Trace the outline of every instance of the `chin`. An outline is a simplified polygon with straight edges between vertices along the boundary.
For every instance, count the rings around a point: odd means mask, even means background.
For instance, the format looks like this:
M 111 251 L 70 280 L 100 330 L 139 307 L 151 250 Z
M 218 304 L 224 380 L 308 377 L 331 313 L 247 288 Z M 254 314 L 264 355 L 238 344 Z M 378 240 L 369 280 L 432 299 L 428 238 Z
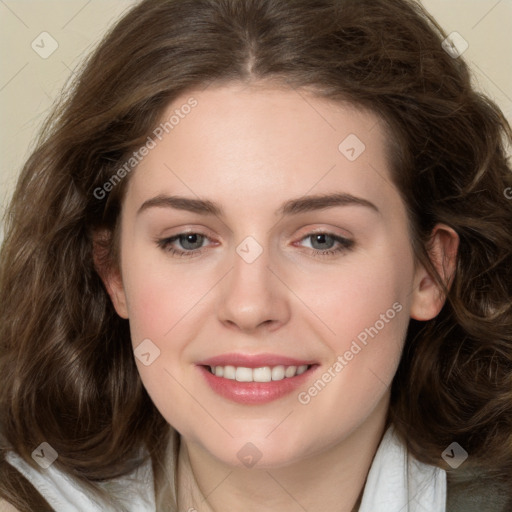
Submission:
M 293 440 L 284 433 L 280 436 L 276 435 L 273 440 L 260 435 L 246 436 L 226 439 L 222 442 L 215 440 L 206 440 L 200 443 L 204 450 L 223 464 L 234 467 L 252 469 L 274 469 L 288 466 L 308 457 L 313 451 L 312 446 L 308 451 L 308 444 L 304 438 Z

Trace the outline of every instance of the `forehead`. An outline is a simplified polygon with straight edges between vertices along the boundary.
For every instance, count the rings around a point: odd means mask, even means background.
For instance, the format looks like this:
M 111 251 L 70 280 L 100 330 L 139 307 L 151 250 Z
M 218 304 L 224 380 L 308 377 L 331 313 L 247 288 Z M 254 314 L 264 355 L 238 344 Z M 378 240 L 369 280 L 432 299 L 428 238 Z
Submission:
M 347 103 L 338 103 L 318 97 L 309 91 L 276 86 L 246 85 L 234 83 L 208 87 L 204 90 L 193 90 L 179 96 L 165 109 L 160 125 L 151 135 L 155 143 L 154 147 L 138 166 L 131 180 L 128 195 L 136 195 L 139 201 L 146 200 L 149 196 L 168 193 L 180 193 L 192 196 L 216 196 L 231 203 L 244 200 L 249 207 L 251 197 L 258 201 L 271 195 L 279 199 L 313 192 L 322 193 L 342 190 L 357 195 L 364 193 L 377 194 L 385 182 L 390 183 L 387 154 L 386 132 L 382 123 L 376 115 Z

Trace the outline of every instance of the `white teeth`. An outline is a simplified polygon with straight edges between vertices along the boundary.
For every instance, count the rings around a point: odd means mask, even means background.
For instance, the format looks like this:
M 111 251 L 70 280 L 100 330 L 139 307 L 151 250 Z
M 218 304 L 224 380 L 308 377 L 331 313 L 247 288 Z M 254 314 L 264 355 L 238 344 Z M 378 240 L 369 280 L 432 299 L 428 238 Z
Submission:
M 248 368 L 246 367 L 227 366 L 210 366 L 211 373 L 216 376 L 240 382 L 259 382 L 264 383 L 274 381 L 279 381 L 288 378 L 294 377 L 303 373 L 308 369 L 308 365 L 294 366 L 288 366 L 280 365 L 273 367 Z
M 231 380 L 235 380 L 236 376 L 236 368 L 233 366 L 225 366 L 223 372 L 223 377 Z
M 285 367 L 281 365 L 273 368 L 272 369 L 272 381 L 276 381 L 284 379 L 285 375 Z
M 256 382 L 270 382 L 271 380 L 271 371 L 270 367 L 263 367 L 261 368 L 257 368 L 253 369 L 253 381 Z
M 288 377 L 293 377 L 296 373 L 297 367 L 295 366 L 290 366 L 285 369 L 285 377 L 290 378 Z
M 297 375 L 299 375 L 303 373 L 308 369 L 308 365 L 302 365 L 297 368 Z
M 253 370 L 249 368 L 241 367 L 237 367 L 236 370 L 236 380 L 240 382 L 252 382 L 253 380 Z

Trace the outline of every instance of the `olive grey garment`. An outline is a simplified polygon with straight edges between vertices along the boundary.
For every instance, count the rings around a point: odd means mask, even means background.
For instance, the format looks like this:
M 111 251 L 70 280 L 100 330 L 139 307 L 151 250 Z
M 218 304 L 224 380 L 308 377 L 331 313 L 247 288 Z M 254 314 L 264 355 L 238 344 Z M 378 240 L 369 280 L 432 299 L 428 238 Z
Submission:
M 447 472 L 447 505 L 446 512 L 512 512 L 512 482 L 508 480 L 508 483 L 491 476 L 486 476 L 474 470 L 462 471 L 460 469 Z

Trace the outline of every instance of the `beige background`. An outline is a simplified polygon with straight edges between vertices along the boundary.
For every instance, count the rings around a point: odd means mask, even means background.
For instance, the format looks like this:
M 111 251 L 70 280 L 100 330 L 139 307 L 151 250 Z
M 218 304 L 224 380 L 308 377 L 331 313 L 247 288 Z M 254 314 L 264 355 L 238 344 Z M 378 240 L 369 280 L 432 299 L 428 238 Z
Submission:
M 2 214 L 18 174 L 33 145 L 34 137 L 63 85 L 83 56 L 94 47 L 105 30 L 126 10 L 136 2 L 132 0 L 0 0 L 0 116 L 0 214 Z M 423 0 L 424 4 L 448 33 L 458 31 L 470 45 L 463 56 L 473 68 L 475 83 L 499 104 L 512 122 L 512 0 Z M 48 32 L 58 43 L 57 51 L 44 60 L 31 47 L 33 40 L 37 43 L 42 32 Z M 0 241 L 2 236 L 0 225 Z

